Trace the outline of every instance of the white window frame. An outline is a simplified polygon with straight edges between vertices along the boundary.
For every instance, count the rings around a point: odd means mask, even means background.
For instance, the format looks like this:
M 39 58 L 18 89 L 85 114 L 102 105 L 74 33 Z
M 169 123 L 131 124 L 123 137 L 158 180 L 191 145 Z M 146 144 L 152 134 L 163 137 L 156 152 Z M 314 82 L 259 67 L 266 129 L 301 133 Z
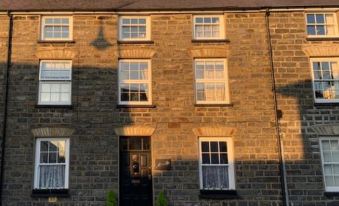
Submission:
M 151 40 L 151 23 L 150 16 L 120 16 L 119 19 L 119 40 L 122 41 L 147 41 Z M 133 18 L 139 18 L 137 19 L 144 18 L 146 21 L 146 34 L 145 38 L 123 38 L 123 32 L 122 28 L 123 24 L 123 19 L 130 19 Z
M 118 96 L 119 104 L 120 105 L 151 105 L 152 103 L 152 67 L 151 60 L 149 59 L 121 59 L 119 60 L 118 79 L 118 92 L 119 98 Z M 147 102 L 145 101 L 121 101 L 121 84 L 123 84 L 124 83 L 129 83 L 127 84 L 136 83 L 140 83 L 147 84 L 148 86 L 149 91 L 148 96 L 149 97 Z M 120 75 L 121 69 L 121 64 L 125 62 L 147 62 L 148 66 L 148 79 L 146 80 L 121 80 L 121 73 Z
M 224 189 L 221 191 L 235 190 L 235 176 L 234 157 L 234 146 L 233 139 L 230 137 L 199 137 L 199 172 L 200 186 L 200 190 L 210 190 L 208 189 L 203 188 L 203 184 L 202 165 L 203 167 L 202 160 L 202 153 L 201 142 L 208 141 L 222 141 L 226 142 L 227 146 L 227 150 L 228 164 L 218 164 L 221 165 L 228 165 L 228 175 L 229 187 L 228 189 Z M 212 164 L 207 164 L 210 165 Z
M 198 59 L 194 59 L 193 64 L 194 69 L 195 83 L 194 87 L 195 91 L 195 100 L 196 104 L 229 104 L 230 102 L 229 82 L 228 72 L 227 59 L 223 58 L 200 58 Z M 213 80 L 209 79 L 197 80 L 196 67 L 196 62 L 198 61 L 223 61 L 224 63 L 224 79 L 219 79 Z M 225 96 L 226 100 L 224 101 L 198 101 L 197 97 L 198 97 L 197 93 L 198 91 L 196 87 L 197 83 L 225 83 Z
M 322 142 L 324 140 L 335 140 L 339 141 L 339 137 L 321 137 L 319 138 L 319 142 L 321 157 L 321 165 L 323 174 L 323 178 L 325 189 L 325 191 L 330 192 L 339 192 L 339 186 L 326 186 L 325 172 L 324 163 L 323 151 Z
M 36 141 L 35 148 L 35 152 L 34 179 L 34 189 L 68 189 L 69 187 L 69 169 L 70 145 L 70 139 L 68 138 L 37 138 Z M 61 165 L 64 165 L 65 165 L 65 181 L 64 188 L 40 188 L 39 185 L 39 180 L 40 174 L 38 174 L 39 172 L 40 160 L 40 156 L 41 142 L 44 141 L 65 141 L 65 163 Z M 62 164 L 60 163 L 53 163 L 52 164 L 56 165 L 60 165 Z
M 225 39 L 225 26 L 224 15 L 194 15 L 193 18 L 193 29 L 192 27 L 193 33 L 193 39 L 196 40 L 220 40 Z M 196 33 L 195 29 L 196 23 L 196 18 L 203 18 L 205 17 L 211 17 L 209 18 L 218 17 L 219 19 L 219 29 L 220 33 L 219 37 L 196 37 Z
M 310 65 L 311 69 L 312 81 L 313 95 L 315 103 L 335 103 L 339 102 L 339 99 L 317 99 L 315 93 L 315 82 L 313 64 L 315 62 L 331 62 L 336 61 L 337 63 L 338 68 L 339 66 L 339 57 L 335 57 L 333 58 L 310 58 Z M 339 79 L 337 80 L 338 82 L 339 80 Z M 336 80 L 331 80 L 334 81 Z
M 40 60 L 39 69 L 39 82 L 38 101 L 38 105 L 71 105 L 72 103 L 72 60 Z M 69 82 L 70 86 L 70 101 L 68 102 L 41 102 L 41 83 L 44 82 L 48 82 L 51 84 L 56 83 L 54 84 Z M 71 67 L 70 72 L 70 78 L 63 80 L 41 80 L 41 73 L 42 63 L 46 63 L 44 62 L 54 62 L 52 63 L 59 62 L 66 62 L 70 63 Z
M 339 36 L 338 25 L 338 21 L 337 14 L 334 12 L 309 12 L 305 13 L 305 19 L 306 29 L 306 33 L 307 37 L 312 38 L 328 38 L 337 37 Z M 316 24 L 309 24 L 307 20 L 307 16 L 308 14 L 312 14 L 314 15 L 319 14 L 324 15 L 328 14 L 332 14 L 334 19 L 334 35 L 312 35 L 308 34 L 308 25 L 318 25 Z M 325 25 L 326 28 L 327 26 L 327 24 L 323 24 Z
M 41 21 L 40 36 L 42 41 L 69 41 L 73 40 L 73 17 L 71 16 L 42 16 Z M 52 18 L 59 19 L 68 18 L 69 20 L 69 37 L 67 38 L 48 38 L 44 36 L 44 30 L 46 25 L 45 20 L 48 18 Z

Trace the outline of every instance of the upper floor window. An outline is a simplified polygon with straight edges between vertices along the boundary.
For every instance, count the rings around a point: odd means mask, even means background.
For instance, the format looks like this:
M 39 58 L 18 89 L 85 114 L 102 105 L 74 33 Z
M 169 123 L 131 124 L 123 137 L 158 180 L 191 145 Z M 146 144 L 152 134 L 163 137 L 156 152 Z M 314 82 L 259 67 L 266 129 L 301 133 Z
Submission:
M 34 189 L 68 189 L 69 159 L 69 139 L 63 138 L 38 138 L 36 141 L 35 166 L 34 185 Z
M 330 138 L 321 138 L 320 141 L 321 158 L 322 162 L 323 174 L 325 186 L 325 190 L 329 192 L 338 192 L 339 190 L 339 138 L 332 137 Z
M 200 156 L 199 154 L 200 180 L 200 189 L 205 190 L 228 190 L 235 189 L 234 165 L 233 154 L 233 141 L 229 138 L 200 138 L 199 140 Z
M 71 105 L 71 94 L 72 66 L 72 62 L 68 60 L 43 60 L 40 62 L 39 89 L 39 105 Z
M 338 27 L 336 18 L 337 18 L 335 13 L 308 13 L 307 15 L 306 13 L 307 32 L 308 36 L 319 37 L 326 37 L 337 36 L 338 34 Z
M 219 16 L 194 16 L 194 29 L 193 27 L 194 35 L 193 33 L 194 39 L 198 40 L 202 39 L 224 39 L 225 37 L 224 24 L 224 18 L 221 14 L 221 16 L 217 15 Z
M 120 60 L 119 65 L 119 104 L 126 105 L 131 105 L 135 104 L 138 105 L 142 105 L 146 104 L 147 105 L 151 104 L 151 65 L 150 60 Z
M 339 62 L 339 58 L 319 58 L 315 59 L 311 59 L 312 68 L 313 84 L 315 102 L 320 103 L 324 103 L 339 102 L 339 65 L 338 67 Z
M 120 17 L 120 26 L 119 30 L 120 32 L 119 38 L 120 40 L 131 41 L 137 41 L 150 40 L 150 17 L 144 16 L 124 16 Z
M 226 59 L 195 59 L 195 74 L 196 86 L 195 84 L 196 92 L 196 104 L 218 104 L 229 103 L 228 78 L 226 62 Z
M 42 18 L 41 31 L 41 39 L 44 40 L 49 40 L 53 41 L 62 40 L 72 40 L 72 17 L 56 16 L 43 16 Z

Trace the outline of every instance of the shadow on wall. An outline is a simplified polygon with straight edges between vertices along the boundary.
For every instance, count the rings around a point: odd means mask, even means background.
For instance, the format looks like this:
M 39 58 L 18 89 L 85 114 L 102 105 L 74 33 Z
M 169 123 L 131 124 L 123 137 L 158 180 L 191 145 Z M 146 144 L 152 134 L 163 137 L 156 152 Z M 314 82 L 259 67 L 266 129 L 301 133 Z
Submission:
M 113 128 L 130 125 L 137 122 L 137 118 L 142 118 L 135 111 L 142 113 L 152 113 L 151 109 L 138 109 L 133 112 L 127 108 L 117 108 L 117 68 L 101 67 L 80 67 L 75 64 L 72 69 L 73 74 L 72 85 L 72 108 L 37 107 L 37 103 L 39 83 L 39 63 L 34 64 L 22 64 L 14 63 L 11 68 L 8 115 L 8 122 L 5 159 L 5 175 L 3 203 L 8 204 L 35 204 L 48 205 L 46 198 L 31 198 L 34 172 L 34 138 L 31 132 L 33 128 L 50 127 L 58 127 L 75 128 L 75 133 L 70 139 L 71 150 L 70 163 L 70 198 L 59 198 L 59 202 L 64 205 L 77 203 L 85 205 L 89 203 L 97 205 L 103 205 L 106 198 L 106 193 L 112 189 L 116 191 L 119 187 L 119 155 L 118 138 L 115 134 Z M 175 154 L 170 154 L 178 159 L 172 159 L 172 170 L 166 171 L 154 171 L 153 181 L 154 185 L 154 200 L 160 191 L 164 191 L 172 206 L 202 205 L 211 204 L 219 206 L 224 205 L 250 204 L 258 205 L 262 204 L 279 205 L 282 200 L 280 187 L 278 162 L 274 160 L 262 160 L 244 161 L 237 159 L 235 163 L 236 188 L 239 196 L 226 200 L 212 200 L 199 198 L 199 165 L 197 159 L 180 158 Z M 141 120 L 142 124 L 149 124 L 149 115 Z M 302 160 L 296 160 L 292 163 L 298 162 L 302 165 Z M 162 144 L 165 148 L 167 144 Z
M 339 107 L 334 105 L 319 105 L 314 103 L 313 90 L 313 82 L 309 80 L 289 84 L 277 86 L 278 106 L 283 112 L 283 116 L 280 121 L 281 131 L 283 134 L 285 155 L 286 159 L 287 179 L 290 197 L 290 201 L 294 206 L 309 202 L 315 202 L 317 201 L 331 205 L 339 205 L 339 197 L 326 196 L 324 181 L 319 142 L 319 137 L 323 136 L 334 135 L 338 136 L 339 133 L 326 134 L 322 134 L 317 127 L 327 127 L 334 124 L 339 125 L 339 115 L 338 111 Z
M 112 44 L 108 41 L 106 40 L 104 32 L 103 20 L 101 19 L 100 18 L 100 23 L 99 30 L 97 36 L 97 38 L 93 41 L 92 41 L 90 45 L 91 45 L 99 50 L 105 50 L 112 46 Z

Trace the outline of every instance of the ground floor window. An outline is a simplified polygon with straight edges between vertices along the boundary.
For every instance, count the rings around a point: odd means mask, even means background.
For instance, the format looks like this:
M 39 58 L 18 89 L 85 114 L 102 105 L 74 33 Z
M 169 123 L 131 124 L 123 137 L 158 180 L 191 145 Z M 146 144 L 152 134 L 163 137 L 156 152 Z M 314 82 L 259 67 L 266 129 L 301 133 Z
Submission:
M 69 159 L 69 139 L 63 138 L 39 138 L 36 141 L 35 170 L 35 174 L 34 189 L 68 189 Z
M 200 156 L 199 160 L 200 172 L 200 190 L 230 190 L 235 189 L 234 171 L 233 152 L 233 141 L 229 138 L 200 138 L 199 140 Z
M 322 161 L 323 173 L 326 191 L 333 192 L 338 192 L 339 190 L 339 138 L 336 138 L 333 137 L 329 138 L 321 138 L 320 141 L 321 157 Z

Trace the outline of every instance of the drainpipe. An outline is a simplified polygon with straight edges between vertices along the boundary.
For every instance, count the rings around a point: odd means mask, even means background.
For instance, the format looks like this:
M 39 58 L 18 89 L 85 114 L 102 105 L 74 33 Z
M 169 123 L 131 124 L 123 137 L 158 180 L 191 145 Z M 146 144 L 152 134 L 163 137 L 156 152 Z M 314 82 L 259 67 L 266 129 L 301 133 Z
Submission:
M 273 58 L 272 42 L 271 41 L 270 23 L 269 18 L 270 14 L 270 10 L 266 8 L 265 16 L 268 45 L 270 61 L 271 74 L 272 84 L 272 89 L 274 102 L 275 118 L 275 126 L 276 130 L 277 142 L 279 158 L 279 164 L 280 178 L 283 203 L 284 206 L 290 206 L 289 199 L 288 189 L 286 175 L 286 169 L 284 155 L 283 142 L 281 134 L 279 120 L 282 116 L 282 112 L 278 110 L 278 104 L 276 90 L 275 72 Z
M 2 206 L 2 199 L 4 183 L 3 184 L 4 178 L 4 171 L 5 155 L 5 151 L 6 135 L 7 129 L 8 103 L 8 99 L 9 79 L 9 73 L 11 65 L 11 61 L 12 43 L 13 22 L 13 17 L 9 10 L 7 14 L 9 18 L 8 34 L 7 47 L 8 47 L 7 54 L 7 58 L 6 69 L 4 74 L 4 78 L 5 86 L 4 104 L 3 111 L 4 109 L 3 120 L 2 136 L 1 153 L 1 165 L 0 170 L 1 174 L 0 179 L 0 206 Z

